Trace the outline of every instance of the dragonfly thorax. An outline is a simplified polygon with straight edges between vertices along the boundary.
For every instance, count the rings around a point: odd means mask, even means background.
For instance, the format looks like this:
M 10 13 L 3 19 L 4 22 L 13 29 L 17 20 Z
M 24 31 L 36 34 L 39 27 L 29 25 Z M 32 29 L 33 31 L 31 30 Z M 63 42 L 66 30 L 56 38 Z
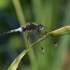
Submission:
M 39 24 L 38 25 L 38 30 L 42 30 L 43 29 L 43 25 Z
M 25 31 L 32 31 L 30 30 L 34 31 L 32 30 L 41 31 L 43 29 L 43 25 L 34 23 L 33 22 L 29 22 L 31 23 L 26 24 L 25 29 L 23 26 L 22 30 Z

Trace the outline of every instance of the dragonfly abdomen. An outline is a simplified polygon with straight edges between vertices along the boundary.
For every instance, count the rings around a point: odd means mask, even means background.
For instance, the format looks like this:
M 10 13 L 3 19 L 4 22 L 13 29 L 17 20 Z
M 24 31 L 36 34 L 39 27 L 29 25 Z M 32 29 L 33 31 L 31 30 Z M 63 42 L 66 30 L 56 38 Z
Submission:
M 0 36 L 10 33 L 14 32 L 14 30 L 10 30 L 5 32 L 0 32 Z

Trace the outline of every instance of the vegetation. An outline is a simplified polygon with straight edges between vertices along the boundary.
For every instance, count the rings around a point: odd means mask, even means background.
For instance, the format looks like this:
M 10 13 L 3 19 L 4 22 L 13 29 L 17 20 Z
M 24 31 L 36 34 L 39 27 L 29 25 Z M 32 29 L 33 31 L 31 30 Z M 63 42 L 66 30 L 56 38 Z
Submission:
M 69 46 L 70 48 L 70 40 L 69 36 L 70 26 L 69 27 L 70 22 L 69 17 L 70 19 L 70 1 L 68 0 L 10 0 L 0 0 L 0 23 L 0 32 L 18 28 L 20 26 L 22 26 L 29 22 L 41 23 L 41 24 L 45 26 L 45 29 L 48 33 L 38 40 L 35 43 L 31 44 L 29 48 L 27 48 L 28 44 L 27 45 L 26 33 L 23 34 L 23 39 L 21 39 L 20 34 L 21 33 L 14 33 L 2 36 L 3 37 L 0 37 L 0 69 L 3 70 L 21 70 L 68 70 L 70 69 L 69 65 L 70 65 L 69 61 L 70 61 L 69 57 L 70 51 Z M 32 48 L 34 45 L 35 44 L 40 42 L 41 44 L 44 48 L 44 55 L 43 55 L 40 53 L 39 53 Z M 54 41 L 57 43 L 57 47 L 55 46 Z M 42 41 L 40 40 L 45 39 Z M 39 47 L 38 45 L 37 47 Z M 22 60 L 20 59 L 22 58 Z M 60 28 L 61 27 L 63 28 Z M 59 28 L 61 29 L 58 29 Z M 49 36 L 51 37 L 48 37 Z M 21 60 L 21 63 L 20 61 Z

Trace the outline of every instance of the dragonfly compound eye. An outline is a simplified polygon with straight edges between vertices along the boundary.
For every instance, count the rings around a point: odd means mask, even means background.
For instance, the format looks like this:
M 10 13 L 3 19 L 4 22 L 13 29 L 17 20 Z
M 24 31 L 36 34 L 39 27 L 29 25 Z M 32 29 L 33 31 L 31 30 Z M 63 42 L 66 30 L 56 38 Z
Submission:
M 39 24 L 38 27 L 39 30 L 42 30 L 43 29 L 43 25 Z

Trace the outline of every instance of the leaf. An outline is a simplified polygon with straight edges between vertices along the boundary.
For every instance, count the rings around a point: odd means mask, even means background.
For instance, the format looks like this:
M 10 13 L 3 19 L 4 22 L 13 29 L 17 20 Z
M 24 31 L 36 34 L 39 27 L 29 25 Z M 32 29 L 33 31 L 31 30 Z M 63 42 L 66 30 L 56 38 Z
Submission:
M 21 61 L 22 57 L 25 57 L 23 56 L 27 53 L 27 49 L 25 49 L 22 53 L 18 55 L 16 59 L 15 59 L 7 70 L 16 70 L 18 66 L 20 61 Z

